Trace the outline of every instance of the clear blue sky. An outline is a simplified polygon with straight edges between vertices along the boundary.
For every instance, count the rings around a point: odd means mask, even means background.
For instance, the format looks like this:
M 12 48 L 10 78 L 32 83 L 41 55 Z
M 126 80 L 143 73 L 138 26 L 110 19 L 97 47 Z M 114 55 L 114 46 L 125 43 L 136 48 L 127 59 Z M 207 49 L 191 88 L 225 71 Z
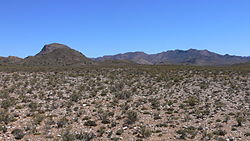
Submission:
M 122 53 L 130 51 L 143 51 L 147 53 L 155 53 L 175 49 L 187 49 L 191 48 L 198 49 L 207 49 L 218 53 L 235 55 L 250 56 L 250 0 L 0 0 L 0 56 L 5 56 L 12 55 L 22 57 L 35 54 L 40 51 L 44 44 L 56 42 L 66 44 L 75 49 L 80 51 L 88 57 L 94 57 L 113 54 Z

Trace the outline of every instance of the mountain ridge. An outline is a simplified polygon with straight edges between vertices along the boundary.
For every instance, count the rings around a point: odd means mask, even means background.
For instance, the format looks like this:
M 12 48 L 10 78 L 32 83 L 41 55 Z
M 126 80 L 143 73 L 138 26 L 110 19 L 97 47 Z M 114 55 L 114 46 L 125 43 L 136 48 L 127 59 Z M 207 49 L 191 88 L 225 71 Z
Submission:
M 40 52 L 33 56 L 29 56 L 23 59 L 21 58 L 11 56 L 7 57 L 0 57 L 0 65 L 6 65 L 11 64 L 34 66 L 72 66 L 93 65 L 91 64 L 100 65 L 111 64 L 115 65 L 120 64 L 118 65 L 127 64 L 141 64 L 154 65 L 163 64 L 186 65 L 209 66 L 232 65 L 246 63 L 250 62 L 250 57 L 245 57 L 225 54 L 225 55 L 218 54 L 205 49 L 205 50 L 190 49 L 186 50 L 178 50 L 180 49 L 166 51 L 158 53 L 152 54 L 148 54 L 142 51 L 130 52 L 123 53 L 112 55 L 106 55 L 102 57 L 93 58 L 89 58 L 80 52 L 66 45 L 58 43 L 53 43 L 44 45 Z
M 230 65 L 234 64 L 250 62 L 250 57 L 244 57 L 232 55 L 223 55 L 206 50 L 188 49 L 190 50 L 180 50 L 176 49 L 178 50 L 173 50 L 165 51 L 160 53 L 152 54 L 148 54 L 144 52 L 130 52 L 121 54 L 111 55 L 95 58 L 94 60 L 98 61 L 111 60 L 127 60 L 135 62 L 139 64 L 178 64 L 197 65 L 202 66 L 206 65 L 210 66 L 215 65 Z
M 10 56 L 6 57 L 0 57 L 0 64 L 4 64 L 5 65 L 9 64 L 13 64 L 21 62 L 21 61 L 24 59 L 19 57 L 13 56 Z

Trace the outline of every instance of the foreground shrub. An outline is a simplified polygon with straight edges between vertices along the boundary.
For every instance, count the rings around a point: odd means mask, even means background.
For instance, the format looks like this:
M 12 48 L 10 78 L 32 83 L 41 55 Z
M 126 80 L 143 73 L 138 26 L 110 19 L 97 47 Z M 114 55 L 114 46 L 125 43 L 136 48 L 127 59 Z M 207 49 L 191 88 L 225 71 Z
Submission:
M 25 132 L 24 134 L 23 130 L 19 129 L 15 129 L 10 133 L 12 134 L 14 134 L 12 135 L 16 138 L 15 139 L 19 140 L 23 138 L 25 136 Z
M 138 120 L 138 116 L 137 112 L 131 110 L 127 112 L 127 118 L 125 122 L 128 124 L 132 124 L 136 122 Z

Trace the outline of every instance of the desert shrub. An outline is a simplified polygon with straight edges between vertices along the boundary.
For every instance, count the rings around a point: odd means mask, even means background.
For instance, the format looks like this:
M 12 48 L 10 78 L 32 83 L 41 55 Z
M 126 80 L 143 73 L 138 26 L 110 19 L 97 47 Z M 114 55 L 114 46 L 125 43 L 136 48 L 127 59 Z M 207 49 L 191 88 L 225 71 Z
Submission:
M 166 100 L 165 103 L 166 101 L 165 105 L 172 106 L 175 102 L 171 100 Z
M 189 96 L 191 97 L 187 97 L 189 98 L 185 101 L 184 102 L 188 104 L 190 106 L 194 106 L 198 104 L 199 102 L 198 98 L 194 96 Z
M 186 139 L 187 135 L 188 134 L 184 131 L 186 130 L 177 130 L 176 133 L 179 134 L 180 134 L 180 139 Z
M 139 131 L 140 137 L 145 138 L 147 138 L 151 136 L 152 132 L 150 129 L 145 126 L 141 126 L 139 129 Z
M 103 90 L 100 95 L 102 96 L 106 96 L 108 92 L 107 90 Z
M 157 127 L 168 127 L 168 124 L 166 123 L 160 123 L 155 126 Z
M 232 127 L 231 131 L 237 131 L 237 128 L 233 127 Z
M 120 141 L 122 139 L 118 137 L 114 137 L 110 139 L 113 141 Z
M 132 124 L 136 122 L 138 120 L 138 116 L 137 112 L 130 110 L 127 112 L 127 118 L 125 122 L 128 124 Z
M 154 115 L 154 120 L 157 120 L 162 119 L 162 118 L 159 113 L 154 113 L 153 117 Z
M 35 114 L 33 118 L 34 124 L 39 124 L 44 120 L 45 116 L 41 114 Z
M 109 116 L 110 116 L 108 111 L 105 111 L 102 110 L 98 111 L 99 118 L 100 118 L 102 123 L 105 124 L 109 124 L 110 123 Z
M 221 122 L 221 119 L 217 119 L 216 122 Z
M 97 136 L 92 132 L 81 132 L 76 134 L 75 133 L 75 137 L 77 140 L 88 141 L 89 141 L 95 138 Z
M 236 117 L 236 120 L 238 125 L 236 126 L 242 126 L 242 123 L 246 121 L 246 120 L 243 116 L 240 116 Z
M 100 137 L 102 137 L 106 130 L 107 129 L 103 126 L 101 127 L 97 130 L 99 138 Z
M 1 106 L 2 108 L 7 109 L 15 104 L 15 100 L 12 98 L 8 98 L 10 99 L 6 99 L 2 101 Z
M 8 93 L 4 91 L 0 91 L 0 98 L 3 99 L 8 99 L 9 98 L 9 94 Z
M 180 139 L 186 139 L 188 137 L 192 139 L 194 139 L 197 134 L 197 129 L 195 127 L 191 126 L 188 127 L 183 129 L 181 129 L 176 131 L 176 133 L 180 135 Z
M 227 141 L 227 140 L 221 137 L 216 138 L 217 141 Z
M 88 116 L 84 116 L 82 120 L 88 120 L 92 118 Z
M 77 102 L 81 99 L 82 95 L 79 93 L 73 93 L 70 98 L 72 100 L 70 101 Z
M 228 133 L 224 130 L 218 129 L 220 130 L 213 131 L 213 134 L 216 135 L 220 136 L 224 136 Z
M 132 94 L 130 92 L 126 91 L 121 91 L 123 92 L 119 92 L 115 93 L 115 98 L 119 99 L 124 100 L 131 98 Z
M 248 132 L 243 135 L 249 137 L 250 136 L 250 132 Z
M 89 120 L 85 122 L 84 125 L 87 126 L 97 126 L 96 122 L 91 120 Z
M 65 117 L 61 118 L 57 123 L 57 127 L 59 128 L 62 128 L 66 126 L 68 123 L 68 119 Z
M 7 131 L 7 127 L 4 125 L 0 125 L 0 131 L 3 131 L 1 132 L 6 133 Z
M 11 120 L 11 118 L 7 112 L 1 111 L 0 114 L 0 124 L 2 122 L 6 124 L 8 124 Z
M 28 106 L 32 112 L 36 111 L 38 107 L 38 104 L 34 102 L 31 102 Z
M 225 106 L 226 104 L 219 100 L 216 100 L 215 102 L 216 108 L 221 108 Z
M 76 139 L 76 138 L 75 134 L 70 133 L 69 129 L 68 131 L 67 129 L 62 135 L 62 140 L 65 141 L 72 141 Z
M 15 139 L 19 140 L 23 138 L 25 136 L 25 132 L 24 134 L 23 130 L 19 129 L 15 129 L 10 133 L 12 134 L 14 134 L 12 135 L 16 138 Z
M 185 129 L 188 134 L 192 136 L 189 138 L 194 139 L 197 134 L 197 129 L 195 127 L 191 126 L 190 126 Z
M 151 98 L 153 99 L 149 99 L 149 102 L 151 102 L 151 107 L 154 109 L 156 109 L 160 107 L 160 101 L 158 99 L 154 98 Z
M 105 124 L 109 124 L 110 122 L 110 121 L 106 115 L 104 118 L 103 116 L 101 123 Z
M 123 129 L 120 129 L 116 131 L 116 135 L 122 135 L 124 131 Z

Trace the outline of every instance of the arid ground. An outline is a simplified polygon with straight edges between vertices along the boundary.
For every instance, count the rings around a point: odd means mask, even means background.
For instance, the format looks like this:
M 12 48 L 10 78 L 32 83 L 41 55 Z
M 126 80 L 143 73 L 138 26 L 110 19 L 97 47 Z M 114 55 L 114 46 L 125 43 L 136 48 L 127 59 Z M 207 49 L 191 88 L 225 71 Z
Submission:
M 119 140 L 128 141 L 168 141 L 181 140 L 200 141 L 204 140 L 229 141 L 250 141 L 250 68 L 229 68 L 175 66 L 141 66 L 119 67 L 91 67 L 59 69 L 43 68 L 7 68 L 3 66 L 0 70 L 0 141 L 22 140 L 26 141 L 70 141 L 75 140 L 90 141 L 88 140 L 99 141 Z

